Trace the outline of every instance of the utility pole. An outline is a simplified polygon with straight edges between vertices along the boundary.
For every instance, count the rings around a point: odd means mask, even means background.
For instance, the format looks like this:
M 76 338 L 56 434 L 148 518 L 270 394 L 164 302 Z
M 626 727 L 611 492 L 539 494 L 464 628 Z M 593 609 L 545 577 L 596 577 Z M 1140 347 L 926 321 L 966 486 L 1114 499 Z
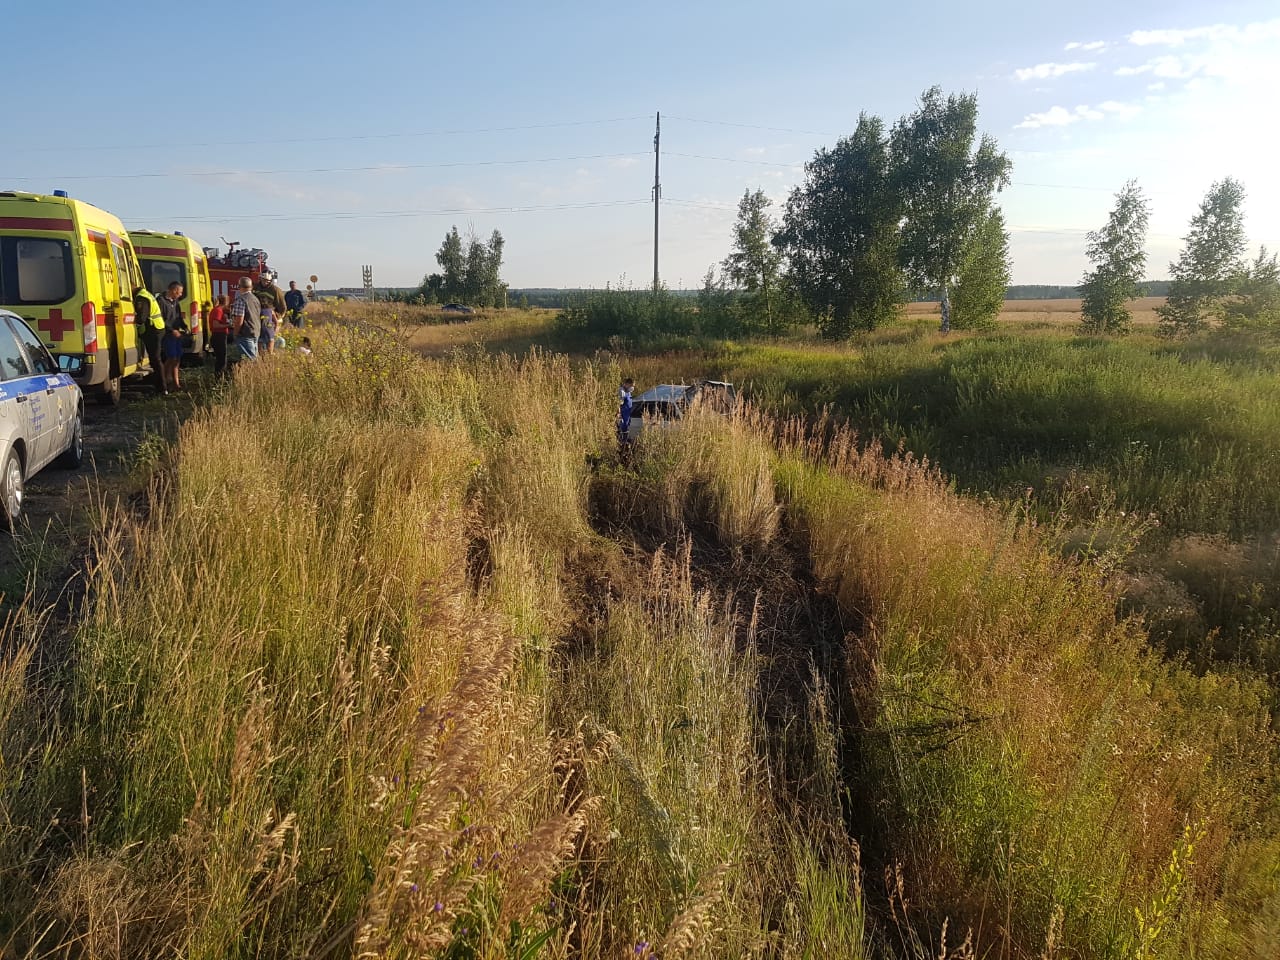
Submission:
M 654 141 L 655 163 L 655 173 L 653 189 L 654 215 L 654 264 L 653 289 L 656 294 L 659 289 L 659 203 L 661 193 L 659 174 L 660 117 L 660 113 L 655 113 L 655 134 Z
M 362 268 L 362 277 L 364 289 L 364 293 L 367 301 L 373 302 L 374 298 L 374 293 L 372 273 L 372 265 L 364 265 Z

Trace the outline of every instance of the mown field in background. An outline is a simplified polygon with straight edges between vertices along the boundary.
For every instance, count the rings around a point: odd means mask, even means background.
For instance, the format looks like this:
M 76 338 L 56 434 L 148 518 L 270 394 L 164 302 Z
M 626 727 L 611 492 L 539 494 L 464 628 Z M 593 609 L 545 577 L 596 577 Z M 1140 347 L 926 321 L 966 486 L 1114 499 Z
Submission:
M 1005 300 L 999 316 L 1000 323 L 1031 323 L 1040 322 L 1063 323 L 1080 323 L 1080 299 Z M 1145 297 L 1131 302 L 1130 307 L 1135 327 L 1154 327 L 1158 321 L 1155 309 L 1165 303 L 1165 297 Z M 929 316 L 940 316 L 939 306 L 934 303 L 912 303 L 907 306 L 905 312 L 908 317 Z
M 315 326 L 312 358 L 286 354 L 237 373 L 234 386 L 189 420 L 158 465 L 145 504 L 103 510 L 90 554 L 87 595 L 70 616 L 30 609 L 7 625 L 0 691 L 0 946 L 13 957 L 899 957 L 1271 958 L 1280 935 L 1280 772 L 1263 679 L 1242 667 L 1194 672 L 1153 654 L 1138 624 L 1116 617 L 1115 551 L 1063 556 L 1069 525 L 1045 525 L 961 495 L 918 461 L 869 449 L 854 436 L 744 409 L 727 418 L 698 411 L 675 430 L 652 432 L 623 462 L 612 438 L 617 359 L 416 357 L 396 336 L 366 327 Z

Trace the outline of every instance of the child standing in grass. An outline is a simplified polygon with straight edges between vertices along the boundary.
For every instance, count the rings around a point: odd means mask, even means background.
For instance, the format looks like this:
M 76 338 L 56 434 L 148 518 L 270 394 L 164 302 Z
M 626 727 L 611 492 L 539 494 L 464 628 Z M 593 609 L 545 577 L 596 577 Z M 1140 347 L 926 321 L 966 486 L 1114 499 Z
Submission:
M 260 352 L 274 353 L 277 332 L 275 312 L 271 306 L 263 305 L 261 317 Z

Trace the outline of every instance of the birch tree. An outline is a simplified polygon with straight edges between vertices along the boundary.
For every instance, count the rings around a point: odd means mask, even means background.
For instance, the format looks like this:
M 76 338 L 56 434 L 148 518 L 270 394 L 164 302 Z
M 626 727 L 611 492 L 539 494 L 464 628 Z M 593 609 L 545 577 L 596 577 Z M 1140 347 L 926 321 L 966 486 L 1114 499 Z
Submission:
M 993 194 L 1008 184 L 1011 164 L 990 135 L 977 136 L 978 108 L 976 94 L 944 94 L 936 85 L 923 93 L 917 110 L 897 123 L 889 140 L 894 176 L 903 206 L 900 259 L 914 293 L 939 295 L 941 303 L 943 333 L 951 328 L 951 296 L 961 265 L 973 239 L 991 211 Z

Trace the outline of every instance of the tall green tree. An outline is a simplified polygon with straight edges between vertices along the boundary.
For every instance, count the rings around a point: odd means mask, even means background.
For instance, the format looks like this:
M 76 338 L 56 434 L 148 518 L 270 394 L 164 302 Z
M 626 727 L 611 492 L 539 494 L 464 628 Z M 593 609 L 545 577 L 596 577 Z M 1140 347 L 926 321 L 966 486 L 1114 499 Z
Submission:
M 420 284 L 418 292 L 425 303 L 432 303 L 443 302 L 444 278 L 442 274 L 434 272 L 425 276 Z
M 441 266 L 443 282 L 439 293 L 446 299 L 461 298 L 464 294 L 464 284 L 466 269 L 466 258 L 464 254 L 462 239 L 455 224 L 447 234 L 436 256 L 437 263 Z
M 744 332 L 742 321 L 741 299 L 727 287 L 724 272 L 717 276 L 715 265 L 710 265 L 704 275 L 702 286 L 698 293 L 697 329 L 701 334 L 722 338 L 737 336 Z
M 887 139 L 881 119 L 863 113 L 852 136 L 843 138 L 831 149 L 820 148 L 805 168 L 805 181 L 791 192 L 774 244 L 789 258 L 789 286 L 816 318 L 822 335 L 829 340 L 845 340 L 857 329 L 872 329 L 892 318 L 905 300 L 905 288 L 898 260 L 898 227 L 901 210 L 891 176 Z
M 468 237 L 465 261 L 462 298 L 466 303 L 478 305 L 483 304 L 489 272 L 488 248 L 472 230 Z
M 1171 281 L 1167 302 L 1158 309 L 1163 332 L 1170 334 L 1194 332 L 1204 327 L 1210 318 L 1223 318 L 1226 301 L 1235 291 L 1243 274 L 1246 239 L 1243 222 L 1244 187 L 1234 178 L 1225 178 L 1212 185 L 1191 223 L 1184 247 L 1177 261 L 1170 265 Z
M 1267 248 L 1263 245 L 1257 257 L 1245 270 L 1236 291 L 1236 296 L 1224 303 L 1223 323 L 1230 327 L 1280 330 L 1280 260 L 1274 252 L 1268 256 Z
M 420 290 L 425 297 L 433 297 L 442 301 L 457 301 L 476 305 L 506 307 L 508 287 L 501 279 L 505 242 L 500 231 L 494 229 L 487 244 L 471 230 L 465 244 L 455 225 L 447 235 L 436 257 L 442 269 L 442 274 L 432 274 L 424 278 Z
M 1145 243 L 1150 213 L 1149 202 L 1135 180 L 1128 180 L 1116 197 L 1116 202 L 1104 227 L 1087 235 L 1086 254 L 1093 266 L 1085 273 L 1081 283 L 1083 327 L 1095 333 L 1123 333 L 1128 331 L 1132 319 L 1126 303 L 1140 296 L 1146 261 Z
M 990 210 L 971 239 L 960 266 L 953 296 L 951 324 L 956 329 L 988 329 L 994 326 L 1003 305 L 1011 273 L 1009 250 L 1009 239 L 1002 212 L 998 208 Z
M 507 284 L 502 281 L 501 276 L 505 244 L 505 240 L 499 230 L 494 229 L 491 234 L 486 253 L 484 291 L 484 297 L 487 305 L 497 308 L 504 308 L 507 304 Z
M 731 283 L 746 294 L 740 308 L 749 329 L 754 328 L 773 336 L 780 335 L 785 324 L 777 301 L 783 254 L 771 241 L 775 228 L 768 210 L 772 201 L 758 188 L 754 193 L 747 189 L 739 202 L 738 216 L 733 229 L 733 249 L 723 263 L 723 271 Z
M 894 177 L 904 205 L 900 253 L 902 266 L 914 291 L 919 294 L 937 293 L 941 299 L 943 333 L 951 326 L 951 292 L 957 282 L 959 269 L 975 235 L 983 225 L 992 205 L 992 195 L 1009 183 L 1011 163 L 988 134 L 977 139 L 978 108 L 976 94 L 944 94 L 936 85 L 923 93 L 917 110 L 897 123 L 890 138 Z

